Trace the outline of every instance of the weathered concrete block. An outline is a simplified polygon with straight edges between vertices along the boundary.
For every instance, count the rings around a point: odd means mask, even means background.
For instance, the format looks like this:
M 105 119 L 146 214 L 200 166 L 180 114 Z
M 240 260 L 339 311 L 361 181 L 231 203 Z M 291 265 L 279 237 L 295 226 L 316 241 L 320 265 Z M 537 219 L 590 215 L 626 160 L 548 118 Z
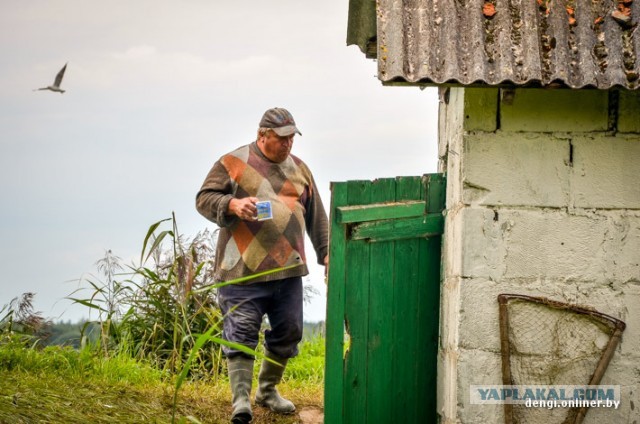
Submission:
M 640 284 L 640 211 L 603 211 L 599 214 L 608 218 L 608 229 L 604 242 L 603 247 L 606 253 L 604 266 L 606 274 L 604 275 L 605 279 L 615 286 L 619 286 L 636 285 Z
M 503 405 L 476 405 L 470 403 L 470 385 L 498 385 L 502 384 L 501 370 L 501 358 L 499 354 L 478 350 L 461 349 L 458 362 L 458 383 L 457 387 L 458 407 L 458 422 L 466 424 L 474 424 L 499 423 L 504 422 L 504 418 Z
M 446 284 L 450 279 L 461 275 L 462 261 L 463 258 L 461 254 L 462 244 L 462 232 L 463 224 L 460 213 L 462 210 L 461 208 L 448 210 L 445 219 L 445 226 L 447 235 L 443 241 L 443 261 L 442 265 L 443 269 L 442 273 Z
M 623 424 L 638 424 L 640 417 L 640 408 L 636 407 L 631 410 L 631 404 L 638 405 L 640 402 L 636 393 L 637 389 L 635 386 L 625 386 L 621 388 L 621 402 L 618 409 L 610 408 L 590 408 L 584 419 L 583 423 L 586 424 L 618 423 Z
M 499 306 L 497 299 L 499 293 L 514 291 L 509 285 L 484 279 L 462 279 L 461 284 L 461 301 L 459 307 L 460 320 L 459 331 L 459 345 L 461 349 L 480 349 L 490 351 L 495 353 L 500 351 Z
M 464 131 L 483 131 L 492 132 L 497 129 L 498 96 L 499 92 L 497 88 L 465 88 L 464 93 Z
M 447 377 L 447 373 L 450 368 L 446 368 L 445 365 L 446 358 L 442 350 L 439 350 L 438 354 L 437 365 L 437 386 L 436 390 L 437 398 L 436 407 L 438 414 L 442 417 L 446 416 L 445 407 L 446 403 L 445 399 L 446 397 L 446 393 L 451 387 L 455 387 L 455 380 L 453 380 L 454 385 Z
M 499 221 L 500 217 L 498 211 L 484 208 L 472 208 L 466 207 L 459 212 L 460 220 L 457 226 L 461 229 L 460 250 L 460 266 L 459 275 L 464 277 L 477 278 L 485 278 L 499 281 L 504 275 L 506 271 L 506 265 L 505 258 L 507 254 L 505 239 L 505 229 Z
M 639 116 L 640 112 L 640 91 L 636 90 L 634 91 L 620 90 L 619 95 L 619 103 L 617 128 L 619 132 L 640 133 L 640 120 Z
M 570 177 L 574 206 L 584 208 L 615 208 L 640 209 L 640 184 L 638 180 L 638 169 L 640 169 L 640 139 L 619 136 L 602 138 L 598 137 L 591 137 L 577 138 L 572 141 L 573 147 L 573 169 Z
M 610 229 L 607 217 L 593 214 L 582 216 L 571 215 L 561 210 L 519 210 L 503 208 L 490 209 L 482 208 L 465 208 L 460 211 L 462 232 L 464 236 L 461 241 L 461 276 L 469 278 L 486 278 L 494 280 L 525 278 L 540 278 L 564 280 L 591 280 L 603 274 L 606 268 L 604 262 L 605 252 L 603 246 L 606 234 Z
M 607 218 L 596 214 L 580 216 L 570 215 L 563 211 L 553 210 L 532 211 L 518 210 L 506 211 L 502 209 L 497 222 L 503 232 L 503 239 L 507 246 L 504 260 L 506 268 L 504 278 L 528 278 L 542 276 L 548 279 L 589 281 L 595 279 L 609 271 L 604 262 L 605 252 L 603 247 L 605 236 L 610 229 Z
M 613 358 L 603 377 L 601 384 L 606 385 L 620 385 L 621 397 L 621 402 L 618 409 L 608 408 L 591 408 L 587 414 L 584 422 L 585 424 L 614 423 L 637 424 L 640 420 L 640 393 L 634 377 L 640 375 L 640 367 L 638 359 L 625 359 L 616 354 Z
M 451 251 L 459 258 L 446 258 L 445 264 L 457 264 L 451 271 L 458 271 L 457 275 L 468 278 L 485 278 L 497 281 L 508 279 L 539 279 L 563 281 L 594 281 L 600 284 L 616 286 L 630 282 L 640 282 L 640 215 L 636 212 L 610 211 L 576 211 L 571 214 L 562 210 L 519 210 L 503 208 L 488 209 L 466 207 L 457 212 L 459 218 L 454 227 L 459 229 L 460 236 L 456 244 L 457 248 Z
M 456 391 L 457 371 L 457 351 L 448 350 L 439 352 L 438 359 L 439 361 L 437 373 L 437 412 L 441 417 L 443 423 L 456 422 L 455 418 L 457 413 L 457 395 Z
M 462 148 L 463 132 L 463 119 L 464 89 L 460 88 L 451 88 L 448 98 L 448 104 L 441 104 L 439 111 L 440 116 L 445 115 L 444 126 L 445 132 L 440 132 L 439 137 L 439 169 L 446 172 L 448 176 L 447 181 L 447 208 L 450 208 L 461 200 L 461 185 L 458 180 L 461 178 L 460 167 L 460 153 Z
M 465 204 L 552 207 L 564 207 L 568 205 L 569 197 L 569 170 L 570 142 L 565 139 L 560 139 L 544 134 L 517 134 L 500 132 L 495 134 L 483 133 L 465 136 L 465 153 L 462 161 L 463 171 L 463 200 Z
M 608 127 L 608 95 L 606 91 L 598 90 L 555 90 L 533 89 L 516 89 L 511 105 L 501 101 L 500 112 L 500 130 L 516 132 L 577 132 L 606 131 Z
M 442 286 L 441 316 L 440 341 L 440 347 L 446 349 L 457 349 L 459 341 L 458 340 L 459 313 L 460 295 L 460 277 L 451 277 L 445 276 Z
M 439 88 L 439 95 L 438 124 L 438 156 L 440 161 L 446 162 L 448 151 L 450 141 L 462 137 L 463 127 L 464 99 L 464 88 Z
M 609 313 L 614 316 L 623 320 L 626 324 L 626 328 L 623 333 L 621 342 L 616 353 L 626 360 L 631 360 L 635 362 L 640 370 L 640 285 L 639 283 L 625 285 L 622 289 L 621 293 L 616 299 L 619 304 L 616 310 L 612 309 Z M 629 373 L 621 370 L 620 380 L 626 384 L 631 384 L 634 382 L 629 380 Z M 640 402 L 638 406 L 640 410 Z M 640 396 L 640 389 L 638 393 Z
M 625 291 L 623 285 L 614 286 L 597 282 L 565 281 L 541 279 L 505 279 L 494 281 L 478 278 L 473 279 L 467 278 L 460 281 L 459 323 L 458 332 L 459 344 L 461 348 L 500 351 L 499 316 L 498 294 L 507 293 L 542 297 L 566 303 L 582 305 L 624 320 L 624 316 L 631 316 L 640 322 L 640 307 L 628 307 L 640 303 L 639 293 L 633 294 L 635 285 Z M 625 348 L 640 352 L 640 333 L 627 337 Z
M 575 210 L 570 213 L 561 209 L 530 210 L 499 208 L 479 208 L 467 207 L 456 210 L 455 219 L 448 228 L 457 230 L 445 242 L 446 249 L 445 266 L 446 276 L 458 276 L 466 278 L 482 278 L 498 281 L 513 279 L 542 279 L 546 281 L 570 282 L 574 281 L 591 282 L 616 287 L 640 282 L 640 213 L 620 211 L 591 211 Z

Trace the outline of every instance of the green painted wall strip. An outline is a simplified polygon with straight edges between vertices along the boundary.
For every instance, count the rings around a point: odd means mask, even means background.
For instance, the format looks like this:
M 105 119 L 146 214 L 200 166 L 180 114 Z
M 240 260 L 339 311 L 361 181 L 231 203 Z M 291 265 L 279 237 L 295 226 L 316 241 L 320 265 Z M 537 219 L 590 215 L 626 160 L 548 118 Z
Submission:
M 441 213 L 436 214 L 424 215 L 421 217 L 368 222 L 354 225 L 351 230 L 350 238 L 353 240 L 360 240 L 364 239 L 372 242 L 387 241 L 439 235 L 443 233 L 444 229 L 444 218 Z
M 422 216 L 425 212 L 426 204 L 424 201 L 408 201 L 406 202 L 399 202 L 377 203 L 366 205 L 346 206 L 337 208 L 338 222 L 343 223 L 361 222 L 384 219 L 412 217 Z

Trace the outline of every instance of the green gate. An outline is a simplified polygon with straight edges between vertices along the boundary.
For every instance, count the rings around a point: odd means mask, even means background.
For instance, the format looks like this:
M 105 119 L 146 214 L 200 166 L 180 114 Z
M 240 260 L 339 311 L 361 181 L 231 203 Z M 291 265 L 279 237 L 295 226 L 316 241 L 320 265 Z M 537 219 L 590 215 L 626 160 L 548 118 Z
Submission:
M 441 239 L 444 225 L 445 179 L 442 174 L 432 174 L 419 177 L 403 177 L 332 184 L 330 252 L 326 329 L 325 424 L 377 423 L 436 423 L 436 377 L 439 324 Z

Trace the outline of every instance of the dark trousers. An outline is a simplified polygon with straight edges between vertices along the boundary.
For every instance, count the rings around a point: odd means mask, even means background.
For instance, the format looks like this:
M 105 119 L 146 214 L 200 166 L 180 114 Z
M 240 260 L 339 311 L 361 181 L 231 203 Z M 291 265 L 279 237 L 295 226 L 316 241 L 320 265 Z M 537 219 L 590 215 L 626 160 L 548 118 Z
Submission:
M 224 317 L 223 324 L 223 338 L 228 341 L 241 344 L 255 350 L 258 344 L 263 315 L 267 315 L 271 329 L 265 331 L 265 348 L 279 357 L 290 358 L 298 355 L 298 343 L 302 340 L 303 318 L 303 290 L 301 277 L 294 277 L 285 279 L 267 282 L 261 282 L 244 285 L 228 285 L 218 289 L 218 299 Z M 223 352 L 227 358 L 238 356 L 251 356 L 231 347 L 223 346 Z

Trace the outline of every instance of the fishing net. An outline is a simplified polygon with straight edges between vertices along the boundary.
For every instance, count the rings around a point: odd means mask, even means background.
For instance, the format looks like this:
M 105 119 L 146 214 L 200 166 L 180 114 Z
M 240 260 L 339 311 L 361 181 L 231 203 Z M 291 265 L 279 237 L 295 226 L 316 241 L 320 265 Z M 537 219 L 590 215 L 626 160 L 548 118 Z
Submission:
M 613 355 L 626 324 L 615 318 L 585 307 L 563 303 L 543 298 L 509 294 L 500 294 L 498 298 L 500 309 L 500 325 L 503 385 L 569 385 L 573 386 L 598 385 Z M 522 404 L 505 404 L 505 420 L 506 424 L 553 423 L 581 423 L 587 411 L 587 407 L 557 408 L 529 408 Z

